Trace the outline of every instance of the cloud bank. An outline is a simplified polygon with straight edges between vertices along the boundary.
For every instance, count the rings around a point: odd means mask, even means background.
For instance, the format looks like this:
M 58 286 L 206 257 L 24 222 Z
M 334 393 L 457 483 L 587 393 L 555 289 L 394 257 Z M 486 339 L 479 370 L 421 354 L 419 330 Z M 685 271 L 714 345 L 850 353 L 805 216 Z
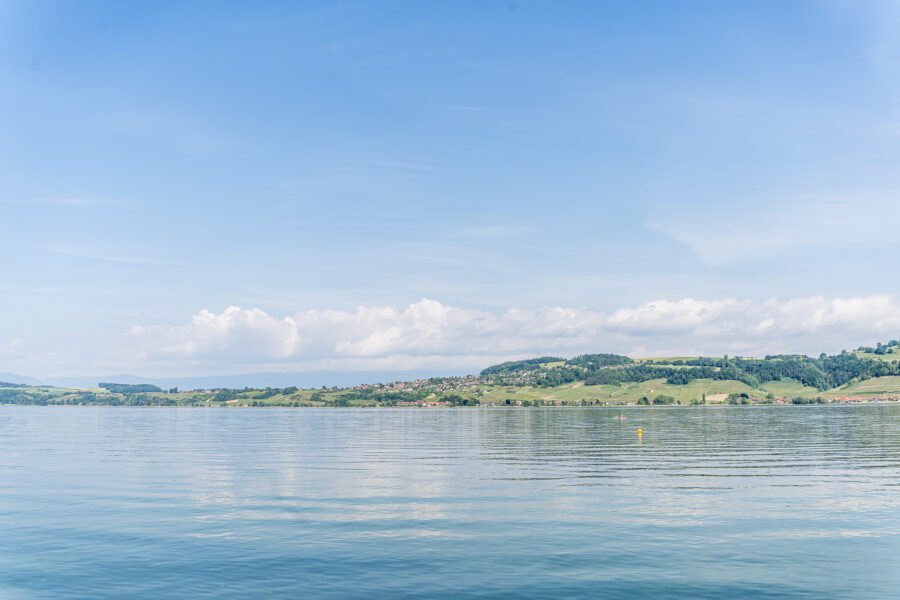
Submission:
M 169 364 L 221 371 L 341 369 L 351 370 L 432 368 L 475 369 L 497 360 L 550 353 L 568 355 L 586 352 L 616 352 L 637 355 L 741 354 L 750 355 L 783 352 L 815 353 L 900 337 L 900 300 L 890 295 L 843 298 L 808 297 L 785 300 L 659 300 L 606 313 L 586 308 L 547 307 L 536 310 L 509 309 L 499 313 L 448 306 L 427 298 L 400 309 L 390 306 L 359 307 L 352 311 L 310 310 L 283 317 L 273 316 L 257 308 L 230 307 L 219 313 L 201 309 L 186 325 L 133 327 L 125 338 L 136 360 L 144 364 Z

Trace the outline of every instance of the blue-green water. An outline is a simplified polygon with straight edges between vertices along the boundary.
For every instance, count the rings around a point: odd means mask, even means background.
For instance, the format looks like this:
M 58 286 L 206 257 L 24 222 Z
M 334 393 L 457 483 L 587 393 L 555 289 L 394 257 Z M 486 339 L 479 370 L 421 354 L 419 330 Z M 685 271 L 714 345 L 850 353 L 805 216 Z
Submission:
M 771 407 L 676 409 L 164 409 L 0 407 L 0 598 L 399 598 L 896 598 L 900 593 L 900 407 Z

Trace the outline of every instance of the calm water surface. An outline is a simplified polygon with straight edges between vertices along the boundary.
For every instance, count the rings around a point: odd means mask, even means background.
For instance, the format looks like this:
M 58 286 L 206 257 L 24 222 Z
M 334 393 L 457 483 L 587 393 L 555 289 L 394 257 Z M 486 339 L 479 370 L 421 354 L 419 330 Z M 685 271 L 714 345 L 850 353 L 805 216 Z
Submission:
M 548 598 L 897 598 L 900 593 L 900 407 L 771 407 L 678 409 L 137 409 L 90 407 L 0 407 L 0 599 L 138 598 Z

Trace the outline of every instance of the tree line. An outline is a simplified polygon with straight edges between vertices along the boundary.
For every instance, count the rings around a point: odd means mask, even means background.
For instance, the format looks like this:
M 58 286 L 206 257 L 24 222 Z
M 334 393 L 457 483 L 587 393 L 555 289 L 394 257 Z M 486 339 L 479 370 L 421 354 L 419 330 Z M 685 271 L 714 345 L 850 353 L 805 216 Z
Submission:
M 581 380 L 587 385 L 616 385 L 664 378 L 669 384 L 684 385 L 698 379 L 735 380 L 755 388 L 765 383 L 789 378 L 820 391 L 841 386 L 853 381 L 900 374 L 900 361 L 889 362 L 846 352 L 837 355 L 829 356 L 823 353 L 817 358 L 800 355 L 770 355 L 762 359 L 730 358 L 660 359 L 650 362 L 638 363 L 628 357 L 612 354 L 597 354 L 581 355 L 556 366 L 547 366 L 548 358 L 509 362 L 486 369 L 481 374 L 500 375 L 499 380 L 509 385 L 533 385 L 539 387 L 554 387 Z

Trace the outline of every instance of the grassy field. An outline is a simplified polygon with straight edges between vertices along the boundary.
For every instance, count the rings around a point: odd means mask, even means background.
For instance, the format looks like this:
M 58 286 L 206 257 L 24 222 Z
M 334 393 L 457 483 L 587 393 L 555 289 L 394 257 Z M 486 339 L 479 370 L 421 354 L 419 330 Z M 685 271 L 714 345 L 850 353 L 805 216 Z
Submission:
M 860 381 L 843 387 L 830 390 L 821 394 L 825 398 L 863 396 L 890 395 L 900 395 L 900 376 L 889 376 Z
M 684 385 L 669 384 L 663 379 L 617 385 L 586 385 L 581 381 L 550 388 L 479 385 L 476 390 L 450 392 L 427 395 L 426 401 L 439 400 L 448 394 L 457 394 L 465 398 L 477 397 L 481 404 L 505 405 L 508 399 L 513 405 L 519 401 L 527 401 L 531 404 L 573 405 L 592 401 L 613 404 L 633 404 L 644 397 L 652 399 L 661 394 L 673 397 L 677 404 L 688 405 L 698 402 L 706 395 L 708 403 L 724 402 L 724 396 L 733 393 L 745 393 L 752 397 L 762 398 L 769 394 L 779 398 L 814 397 L 820 396 L 824 398 L 900 396 L 900 376 L 890 376 L 855 382 L 834 390 L 821 391 L 805 386 L 794 380 L 783 380 L 767 383 L 756 389 L 734 380 L 698 379 Z M 158 404 L 168 404 L 212 406 L 268 406 L 272 405 L 325 406 L 341 405 L 356 406 L 378 405 L 378 403 L 353 397 L 357 393 L 346 389 L 304 389 L 289 394 L 279 393 L 267 396 L 264 390 L 242 391 L 227 401 L 216 401 L 213 393 L 199 391 L 147 394 Z M 45 387 L 28 387 L 21 390 L 31 393 L 42 394 L 53 403 L 78 403 L 86 390 Z M 115 403 L 115 396 L 104 389 L 88 390 L 97 396 L 95 401 L 102 403 Z
M 785 397 L 789 398 L 817 396 L 820 392 L 812 387 L 806 386 L 793 379 L 782 379 L 782 380 L 765 383 L 760 387 L 767 393 L 771 393 L 777 397 Z
M 896 348 L 891 348 L 889 352 L 885 354 L 879 354 L 857 351 L 850 352 L 859 358 L 863 358 L 879 360 L 888 362 L 892 362 L 900 360 L 900 349 Z
M 859 382 L 845 388 L 823 391 L 804 385 L 790 378 L 767 383 L 756 389 L 738 381 L 701 379 L 682 385 L 667 384 L 664 379 L 619 385 L 585 386 L 582 381 L 551 388 L 532 388 L 480 387 L 483 394 L 480 398 L 482 403 L 489 402 L 504 405 L 507 398 L 513 402 L 526 400 L 535 401 L 575 403 L 595 399 L 613 404 L 637 402 L 642 397 L 653 398 L 660 394 L 671 396 L 680 404 L 687 405 L 699 400 L 705 395 L 709 397 L 742 392 L 754 397 L 765 397 L 768 393 L 780 398 L 808 398 L 820 396 L 827 398 L 900 394 L 900 377 L 882 377 Z
M 661 394 L 672 396 L 676 401 L 686 405 L 699 400 L 705 395 L 713 395 L 745 392 L 752 395 L 754 390 L 741 382 L 704 379 L 697 380 L 685 385 L 675 385 L 667 384 L 664 378 L 644 382 L 623 384 L 619 386 L 611 385 L 585 386 L 582 381 L 551 388 L 514 388 L 481 386 L 482 394 L 479 398 L 482 403 L 490 402 L 504 405 L 506 400 L 521 401 L 565 402 L 570 404 L 595 399 L 602 402 L 619 403 L 634 403 L 643 397 L 653 398 Z M 756 395 L 765 395 L 764 391 L 756 390 Z

